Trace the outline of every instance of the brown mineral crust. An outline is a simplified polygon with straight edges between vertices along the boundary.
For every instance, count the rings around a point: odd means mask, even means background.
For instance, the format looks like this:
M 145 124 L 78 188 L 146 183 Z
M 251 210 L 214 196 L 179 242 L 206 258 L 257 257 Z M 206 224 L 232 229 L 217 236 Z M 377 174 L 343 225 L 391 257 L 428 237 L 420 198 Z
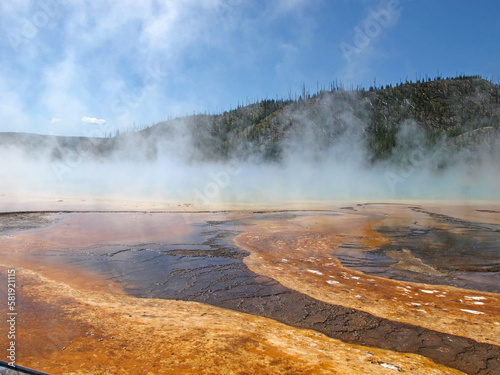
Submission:
M 425 273 L 430 275 L 445 276 L 447 275 L 428 265 L 423 263 L 421 259 L 417 258 L 408 249 L 404 249 L 401 251 L 387 251 L 386 253 L 387 257 L 398 261 L 398 263 L 392 264 L 391 267 L 421 273 Z
M 493 373 L 498 363 L 498 348 L 487 344 L 498 340 L 496 321 L 484 320 L 488 307 L 492 310 L 490 316 L 498 317 L 498 301 L 495 294 L 389 280 L 371 277 L 343 267 L 332 252 L 332 248 L 346 242 L 362 243 L 366 247 L 375 247 L 388 241 L 372 229 L 379 219 L 389 216 L 408 221 L 413 219 L 412 215 L 420 215 L 418 220 L 429 220 L 426 213 L 408 213 L 407 207 L 395 206 L 364 210 L 363 215 L 359 214 L 362 208 L 357 207 L 352 214 L 340 216 L 308 215 L 293 219 L 257 220 L 254 227 L 245 225 L 246 233 L 237 238 L 237 243 L 253 254 L 245 261 L 254 271 L 278 280 L 285 286 L 298 290 L 319 300 L 339 305 L 335 306 L 313 301 L 310 309 L 303 309 L 293 293 L 285 293 L 269 305 L 282 307 L 275 311 L 252 311 L 252 305 L 244 311 L 275 318 L 296 326 L 309 327 L 350 342 L 362 343 L 394 349 L 415 351 L 462 369 L 468 373 Z M 69 284 L 77 291 L 116 291 L 117 286 L 86 271 L 92 282 L 84 282 L 85 272 L 81 271 L 80 277 L 73 277 L 76 268 L 72 267 L 62 270 L 49 262 L 30 256 L 32 249 L 67 247 L 70 252 L 83 247 L 101 243 L 136 243 L 141 237 L 145 241 L 183 235 L 190 230 L 185 221 L 178 220 L 180 215 L 166 215 L 160 220 L 149 220 L 146 230 L 132 220 L 134 214 L 123 215 L 112 224 L 102 224 L 112 216 L 99 214 L 87 214 L 78 225 L 71 225 L 77 217 L 61 221 L 49 231 L 28 230 L 19 235 L 9 235 L 2 238 L 4 264 L 25 265 L 54 280 Z M 448 299 L 447 294 L 460 299 L 453 301 L 459 305 L 451 322 L 439 322 L 444 318 L 435 313 L 442 306 L 435 303 Z M 483 336 L 485 345 L 456 336 L 452 337 L 416 327 L 418 325 L 444 332 L 440 327 L 450 328 L 450 332 L 479 341 Z M 197 216 L 197 221 L 212 219 L 225 219 L 224 214 Z M 487 298 L 487 304 L 476 305 L 478 298 Z M 396 321 L 413 322 L 414 326 L 404 325 Z M 397 298 L 412 305 L 398 305 Z M 433 314 L 433 318 L 421 319 L 424 314 Z M 480 321 L 481 328 L 473 323 Z M 377 317 L 390 318 L 392 322 Z M 476 314 L 480 307 L 483 314 Z M 447 327 L 454 323 L 459 327 Z M 137 217 L 139 223 L 143 217 Z M 89 218 L 93 222 L 89 227 Z
M 417 215 L 419 220 L 430 220 L 401 206 L 389 206 L 387 212 L 382 212 L 386 207 L 377 206 L 376 210 L 370 210 L 369 216 L 311 216 L 288 220 L 272 221 L 256 221 L 235 239 L 236 245 L 252 253 L 244 261 L 252 271 L 275 279 L 288 288 L 296 290 L 322 301 L 353 308 L 395 321 L 403 322 L 450 334 L 471 338 L 480 342 L 500 345 L 500 298 L 499 294 L 462 289 L 448 286 L 430 285 L 387 279 L 369 275 L 344 267 L 335 256 L 335 251 L 343 244 L 357 241 L 359 243 L 383 242 L 379 233 L 375 233 L 370 229 L 383 214 L 411 222 Z M 365 251 L 352 247 L 352 253 Z M 371 225 L 366 224 L 367 219 L 371 221 Z
M 48 279 L 26 269 L 18 268 L 16 278 L 19 296 L 16 363 L 53 374 L 86 374 L 90 373 L 135 374 L 296 374 L 387 374 L 387 366 L 398 371 L 416 374 L 462 374 L 462 372 L 439 365 L 424 357 L 349 344 L 329 338 L 314 331 L 297 329 L 266 319 L 197 303 L 149 299 L 138 299 L 121 294 L 91 291 Z M 1 267 L 1 282 L 6 281 L 6 268 Z M 2 334 L 2 347 L 8 344 Z M 5 314 L 3 306 L 0 313 Z M 0 293 L 0 299 L 6 296 Z

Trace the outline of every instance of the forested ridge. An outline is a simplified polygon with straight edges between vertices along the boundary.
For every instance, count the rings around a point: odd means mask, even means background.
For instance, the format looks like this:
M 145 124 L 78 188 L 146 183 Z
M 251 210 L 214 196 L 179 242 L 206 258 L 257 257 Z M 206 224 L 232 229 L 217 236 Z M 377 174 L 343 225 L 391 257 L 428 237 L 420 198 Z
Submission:
M 267 99 L 218 114 L 200 114 L 172 119 L 155 124 L 139 131 L 117 132 L 112 136 L 93 139 L 89 148 L 89 139 L 84 137 L 63 137 L 13 133 L 0 133 L 0 147 L 16 144 L 22 145 L 28 154 L 35 154 L 41 149 L 52 147 L 51 159 L 63 159 L 69 152 L 88 153 L 95 158 L 110 158 L 116 149 L 127 149 L 120 154 L 130 157 L 156 158 L 161 151 L 172 147 L 171 139 L 184 139 L 178 144 L 189 145 L 189 158 L 193 160 L 217 160 L 258 158 L 263 161 L 279 161 L 285 149 L 301 142 L 305 137 L 309 141 L 302 146 L 320 150 L 324 150 L 351 137 L 359 137 L 368 152 L 368 159 L 373 162 L 389 158 L 398 146 L 398 132 L 411 121 L 424 135 L 423 144 L 429 146 L 443 142 L 458 148 L 482 142 L 496 142 L 500 125 L 500 86 L 477 76 L 459 76 L 459 77 L 430 79 L 385 86 L 346 90 L 341 85 L 332 84 L 328 90 L 320 90 L 312 95 L 304 90 L 297 98 L 281 99 Z

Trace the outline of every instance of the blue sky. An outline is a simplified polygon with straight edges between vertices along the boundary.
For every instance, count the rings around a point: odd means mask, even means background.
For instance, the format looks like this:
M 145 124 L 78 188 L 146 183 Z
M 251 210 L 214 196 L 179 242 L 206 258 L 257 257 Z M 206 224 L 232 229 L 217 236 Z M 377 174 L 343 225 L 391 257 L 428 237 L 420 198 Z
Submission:
M 478 74 L 498 82 L 500 74 L 500 1 L 392 0 L 366 1 L 348 0 L 246 0 L 147 1 L 5 0 L 0 3 L 0 131 L 15 131 L 67 135 L 102 135 L 132 126 L 149 125 L 167 118 L 197 112 L 220 112 L 256 99 L 281 97 L 300 92 L 303 84 L 312 91 L 337 79 L 354 86 L 370 86 L 376 77 L 377 86 L 427 76 L 465 74 Z

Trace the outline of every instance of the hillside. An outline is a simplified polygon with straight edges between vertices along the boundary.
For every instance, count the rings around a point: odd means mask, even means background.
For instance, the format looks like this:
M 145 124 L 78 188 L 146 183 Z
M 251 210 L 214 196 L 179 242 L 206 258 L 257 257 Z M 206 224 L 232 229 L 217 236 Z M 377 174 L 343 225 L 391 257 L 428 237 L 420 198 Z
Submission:
M 330 91 L 322 91 L 310 97 L 305 95 L 297 100 L 265 100 L 258 103 L 213 116 L 201 115 L 184 118 L 192 135 L 194 144 L 200 156 L 212 158 L 243 157 L 257 155 L 267 160 L 278 160 L 287 141 L 294 138 L 302 141 L 305 133 L 314 148 L 321 150 L 335 144 L 346 131 L 363 134 L 372 161 L 388 158 L 396 147 L 398 130 L 409 121 L 414 121 L 425 134 L 425 144 L 430 146 L 444 140 L 455 145 L 455 139 L 477 129 L 490 127 L 498 130 L 500 126 L 499 86 L 478 77 L 459 77 L 422 82 L 401 84 L 394 87 L 374 88 L 367 90 L 347 91 L 335 88 Z M 177 124 L 173 121 L 158 124 L 141 132 L 147 137 L 160 138 L 173 133 Z M 487 132 L 485 136 L 490 140 L 495 133 Z M 458 141 L 464 147 L 471 144 Z
M 0 147 L 19 146 L 27 156 L 37 157 L 41 154 L 49 155 L 52 160 L 80 157 L 106 159 L 115 157 L 128 158 L 154 159 L 162 152 L 175 152 L 190 160 L 216 160 L 256 158 L 265 161 L 280 161 L 284 153 L 293 152 L 295 148 L 308 149 L 315 153 L 320 153 L 347 139 L 355 139 L 358 147 L 367 147 L 367 161 L 375 162 L 393 157 L 402 148 L 416 146 L 407 144 L 419 139 L 418 147 L 432 147 L 437 144 L 442 144 L 446 150 L 458 151 L 486 143 L 490 148 L 495 145 L 498 138 L 500 123 L 500 86 L 475 76 L 471 77 L 462 77 L 403 83 L 399 85 L 347 91 L 332 85 L 331 90 L 310 95 L 305 92 L 296 100 L 265 100 L 216 115 L 198 115 L 179 118 L 159 123 L 139 132 L 129 132 L 110 138 L 60 137 L 10 133 L 0 133 Z M 406 141 L 401 139 L 402 130 L 410 125 L 419 137 L 409 134 Z

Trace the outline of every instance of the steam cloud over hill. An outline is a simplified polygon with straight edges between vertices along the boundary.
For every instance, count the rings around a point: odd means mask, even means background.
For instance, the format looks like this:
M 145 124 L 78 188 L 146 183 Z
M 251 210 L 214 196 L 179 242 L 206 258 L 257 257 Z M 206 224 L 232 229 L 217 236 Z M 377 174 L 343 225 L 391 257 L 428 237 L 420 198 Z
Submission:
M 119 133 L 104 123 L 94 123 L 96 137 L 67 137 L 14 133 L 0 133 L 2 192 L 21 192 L 51 196 L 119 198 L 178 201 L 208 205 L 219 202 L 229 202 L 309 200 L 419 198 L 499 199 L 499 133 L 500 119 L 499 86 L 476 77 L 459 77 L 365 90 L 347 91 L 335 86 L 311 96 L 305 91 L 295 100 L 266 100 L 217 115 L 195 115 L 162 122 L 141 131 Z

